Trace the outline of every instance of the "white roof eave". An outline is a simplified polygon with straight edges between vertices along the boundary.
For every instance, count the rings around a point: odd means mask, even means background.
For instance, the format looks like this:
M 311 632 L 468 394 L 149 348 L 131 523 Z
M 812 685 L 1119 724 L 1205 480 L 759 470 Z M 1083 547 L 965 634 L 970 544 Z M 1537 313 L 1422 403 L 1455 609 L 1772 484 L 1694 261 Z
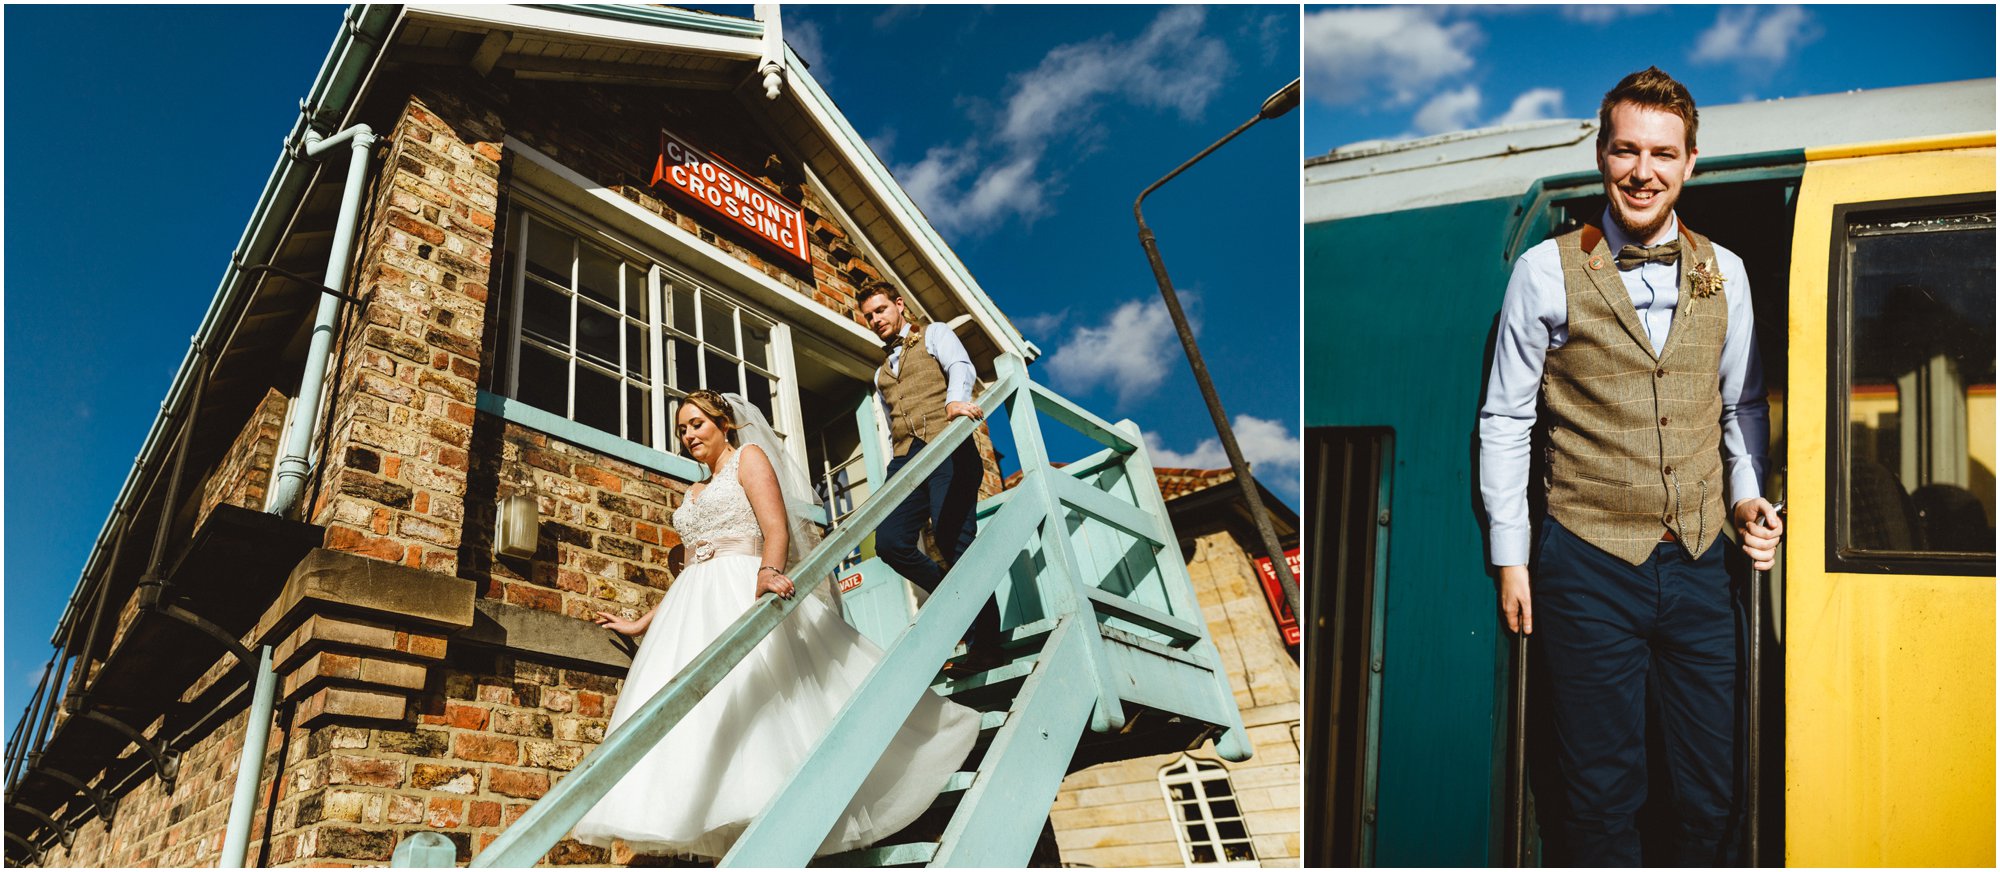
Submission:
M 731 34 L 675 27 L 667 23 L 651 24 L 546 8 L 493 4 L 470 4 L 422 3 L 406 5 L 407 16 L 472 29 L 500 30 L 564 40 L 586 40 L 630 48 L 653 50 L 676 50 L 754 60 L 761 56 L 761 22 L 743 22 L 746 28 L 760 33 Z
M 958 295 L 981 328 L 998 347 L 1032 360 L 1037 352 L 1000 313 L 997 307 L 904 191 L 835 106 L 788 45 L 786 69 L 790 92 L 821 132 L 866 188 L 869 195 L 912 241 L 917 254 L 928 262 L 941 283 Z

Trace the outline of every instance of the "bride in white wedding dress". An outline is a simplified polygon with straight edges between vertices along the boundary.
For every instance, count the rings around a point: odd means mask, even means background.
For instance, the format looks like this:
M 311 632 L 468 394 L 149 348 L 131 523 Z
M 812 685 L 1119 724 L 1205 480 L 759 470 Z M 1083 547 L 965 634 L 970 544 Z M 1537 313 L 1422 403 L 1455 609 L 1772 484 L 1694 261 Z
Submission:
M 638 854 L 688 854 L 720 858 L 797 770 L 883 653 L 844 621 L 830 597 L 808 596 L 576 825 L 571 834 L 583 843 L 606 847 L 621 838 Z M 687 563 L 654 610 L 632 622 L 599 612 L 598 623 L 627 635 L 644 634 L 608 727 L 614 732 L 766 591 L 790 598 L 795 588 L 783 569 L 802 555 L 803 523 L 787 505 L 811 500 L 759 410 L 738 396 L 697 390 L 682 403 L 676 425 L 687 453 L 712 471 L 706 483 L 690 490 L 671 519 L 687 550 Z M 909 825 L 929 806 L 969 753 L 978 732 L 978 713 L 927 691 L 816 853 L 820 855 L 866 846 Z

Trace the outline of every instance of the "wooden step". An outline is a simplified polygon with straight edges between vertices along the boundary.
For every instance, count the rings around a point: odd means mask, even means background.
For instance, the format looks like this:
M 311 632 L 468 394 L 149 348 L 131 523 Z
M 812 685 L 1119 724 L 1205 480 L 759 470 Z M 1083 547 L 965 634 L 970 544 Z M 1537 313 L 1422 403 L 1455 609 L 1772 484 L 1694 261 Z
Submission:
M 1019 685 L 1034 669 L 1037 655 L 1028 655 L 993 669 L 960 678 L 948 678 L 934 684 L 931 689 L 935 692 L 962 704 L 981 707 L 982 703 L 1005 706 Z
M 928 864 L 936 855 L 940 846 L 936 841 L 912 843 L 873 847 L 831 855 L 814 860 L 811 865 L 815 867 L 875 867 L 918 866 Z

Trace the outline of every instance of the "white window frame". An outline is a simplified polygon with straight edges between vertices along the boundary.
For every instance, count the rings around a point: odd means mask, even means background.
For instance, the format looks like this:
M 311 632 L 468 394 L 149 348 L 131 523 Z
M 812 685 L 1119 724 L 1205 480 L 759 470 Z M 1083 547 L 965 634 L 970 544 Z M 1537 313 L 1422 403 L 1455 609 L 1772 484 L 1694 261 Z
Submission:
M 1253 835 L 1249 832 L 1241 798 L 1236 792 L 1227 767 L 1217 762 L 1182 754 L 1160 769 L 1158 779 L 1185 866 L 1209 867 L 1259 867 Z M 1209 845 L 1217 859 L 1212 862 L 1196 862 L 1193 857 L 1194 844 L 1188 838 L 1187 827 L 1199 824 L 1209 836 L 1199 844 Z M 1194 793 L 1194 804 L 1201 814 L 1199 821 L 1184 817 L 1182 806 L 1186 801 L 1174 798 L 1173 786 L 1188 784 Z M 1216 824 L 1230 821 L 1242 822 L 1245 834 L 1242 839 L 1222 839 Z M 1224 799 L 1236 803 L 1238 815 L 1231 817 L 1216 818 L 1211 802 Z M 1228 860 L 1224 842 L 1242 844 L 1251 852 L 1251 858 L 1243 860 Z M 1218 780 L 1227 787 L 1228 795 L 1209 796 L 1206 783 Z
M 707 384 L 705 327 L 688 332 L 669 324 L 668 292 L 682 287 L 699 296 L 695 303 L 696 321 L 701 321 L 700 298 L 713 299 L 729 308 L 731 329 L 736 333 L 737 354 L 715 346 L 713 352 L 737 362 L 739 388 L 745 366 L 774 381 L 772 425 L 798 463 L 804 464 L 804 441 L 793 436 L 804 431 L 790 326 L 774 315 L 701 277 L 693 267 L 641 246 L 533 187 L 517 182 L 510 191 L 509 229 L 517 238 L 510 242 L 509 275 L 505 290 L 510 311 L 506 370 L 496 381 L 502 395 L 518 403 L 521 358 L 527 246 L 518 229 L 536 223 L 547 224 L 611 253 L 625 265 L 646 269 L 648 316 L 644 329 L 649 347 L 651 439 L 642 441 L 597 428 L 574 419 L 574 366 L 565 390 L 568 408 L 540 410 L 602 435 L 670 454 L 680 453 L 666 409 L 694 386 L 673 387 L 666 341 L 670 335 L 690 343 L 697 353 L 697 379 Z M 740 354 L 744 310 L 772 325 L 766 366 L 758 367 Z M 570 354 L 575 356 L 574 311 L 576 291 L 572 288 Z

